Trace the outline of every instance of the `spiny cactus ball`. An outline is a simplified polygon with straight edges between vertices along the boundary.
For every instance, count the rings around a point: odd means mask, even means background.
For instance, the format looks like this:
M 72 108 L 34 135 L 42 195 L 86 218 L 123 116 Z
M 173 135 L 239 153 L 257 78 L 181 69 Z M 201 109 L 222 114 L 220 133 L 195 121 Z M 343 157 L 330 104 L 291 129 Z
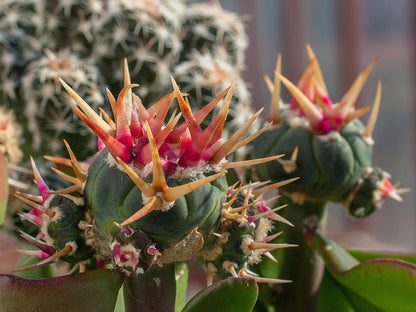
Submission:
M 285 153 L 287 158 L 273 163 L 259 165 L 256 172 L 263 179 L 267 179 L 302 177 L 297 181 L 284 187 L 282 191 L 296 202 L 302 203 L 304 200 L 343 202 L 359 180 L 364 179 L 371 165 L 372 149 L 374 142 L 371 136 L 376 121 L 381 95 L 381 84 L 379 83 L 373 109 L 368 123 L 365 127 L 358 118 L 368 111 L 371 107 L 355 109 L 354 104 L 375 62 L 374 61 L 360 74 L 351 87 L 337 104 L 330 100 L 319 65 L 311 48 L 307 45 L 310 62 L 300 79 L 297 87 L 280 74 L 281 66 L 280 54 L 276 69 L 276 77 L 274 83 L 268 77 L 266 80 L 272 93 L 271 107 L 269 119 L 274 125 L 258 138 L 254 144 L 254 157 L 262 157 L 277 153 Z M 283 104 L 280 99 L 280 80 L 294 96 L 289 104 Z M 372 209 L 365 210 L 370 213 Z M 392 194 L 397 191 L 393 189 Z
M 130 84 L 130 76 L 125 62 L 124 87 L 116 99 L 109 91 L 108 96 L 113 112 L 114 120 L 105 114 L 101 117 L 70 87 L 61 79 L 62 84 L 78 105 L 71 104 L 77 115 L 98 136 L 100 151 L 90 164 L 80 163 L 66 142 L 70 159 L 50 158 L 61 165 L 67 165 L 73 169 L 73 175 L 54 170 L 62 177 L 74 184 L 62 190 L 51 190 L 40 175 L 33 161 L 32 165 L 40 196 L 19 193 L 17 196 L 30 205 L 32 210 L 21 217 L 39 226 L 40 232 L 35 238 L 26 234 L 21 235 L 40 249 L 36 252 L 26 252 L 44 259 L 32 268 L 47 264 L 60 258 L 72 264 L 74 269 L 84 270 L 88 264 L 94 262 L 98 268 L 110 263 L 128 273 L 144 273 L 155 261 L 160 265 L 180 261 L 185 261 L 201 253 L 201 258 L 221 268 L 218 276 L 233 275 L 252 275 L 246 267 L 272 249 L 286 246 L 267 245 L 267 233 L 272 227 L 271 222 L 263 220 L 269 218 L 288 223 L 267 206 L 261 194 L 282 184 L 248 186 L 235 189 L 228 186 L 225 176 L 226 171 L 236 167 L 258 164 L 266 161 L 278 159 L 281 155 L 266 158 L 236 162 L 227 162 L 225 157 L 254 138 L 257 134 L 247 137 L 242 136 L 259 115 L 256 114 L 227 140 L 220 138 L 232 96 L 232 87 L 226 90 L 197 112 L 193 113 L 187 100 L 172 80 L 174 91 L 147 108 L 131 89 L 137 85 Z M 220 101 L 221 107 L 218 114 L 203 131 L 199 125 L 209 113 Z M 167 118 L 167 113 L 175 98 L 179 104 L 180 113 Z M 182 115 L 185 120 L 177 125 Z
M 208 53 L 215 54 L 217 50 L 229 57 L 230 65 L 239 70 L 243 68 L 245 59 L 244 55 L 248 42 L 247 36 L 245 32 L 244 25 L 239 16 L 231 12 L 224 10 L 219 3 L 210 2 L 212 3 L 198 3 L 191 6 L 187 9 L 184 24 L 184 35 L 183 42 L 184 48 L 182 53 L 181 60 L 187 60 L 189 57 L 189 53 L 193 53 L 193 51 L 198 51 L 202 53 Z
M 85 158 L 92 155 L 96 148 L 96 138 L 91 135 L 87 127 L 81 123 L 66 102 L 71 100 L 69 96 L 62 91 L 62 87 L 57 78 L 61 77 L 76 87 L 81 95 L 95 108 L 103 104 L 104 99 L 98 87 L 104 81 L 97 69 L 66 50 L 55 54 L 49 51 L 47 55 L 31 63 L 22 82 L 22 89 L 25 102 L 24 109 L 25 124 L 26 150 L 31 152 L 35 156 L 46 154 L 57 154 L 64 155 L 62 141 L 63 137 L 76 148 L 80 157 Z M 43 138 L 48 138 L 47 142 Z

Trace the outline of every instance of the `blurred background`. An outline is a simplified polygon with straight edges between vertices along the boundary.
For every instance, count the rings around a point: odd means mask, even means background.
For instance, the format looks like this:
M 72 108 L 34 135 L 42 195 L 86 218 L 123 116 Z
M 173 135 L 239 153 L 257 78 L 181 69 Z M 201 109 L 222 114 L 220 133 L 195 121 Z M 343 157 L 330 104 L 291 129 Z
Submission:
M 382 96 L 380 112 L 373 136 L 376 143 L 374 149 L 374 164 L 391 173 L 393 183 L 400 182 L 400 186 L 415 189 L 415 124 L 416 14 L 416 2 L 411 0 L 341 0 L 337 1 L 325 0 L 301 0 L 279 1 L 272 0 L 252 1 L 224 0 L 220 2 L 224 8 L 244 16 L 250 43 L 246 55 L 246 66 L 244 77 L 249 82 L 254 106 L 268 108 L 270 99 L 263 77 L 264 73 L 272 77 L 278 52 L 282 53 L 283 75 L 293 82 L 297 82 L 308 62 L 305 44 L 310 43 L 321 66 L 332 101 L 337 102 L 344 94 L 361 71 L 376 57 L 377 62 L 357 102 L 358 107 L 373 105 L 378 79 L 382 82 Z M 416 213 L 414 192 L 403 194 L 403 202 L 399 203 L 387 198 L 382 209 L 367 218 L 358 220 L 351 220 L 340 205 L 332 207 L 329 212 L 328 235 L 345 247 L 395 251 L 416 252 Z M 287 101 L 291 98 L 284 89 L 282 98 Z M 369 114 L 363 116 L 362 120 L 365 124 Z

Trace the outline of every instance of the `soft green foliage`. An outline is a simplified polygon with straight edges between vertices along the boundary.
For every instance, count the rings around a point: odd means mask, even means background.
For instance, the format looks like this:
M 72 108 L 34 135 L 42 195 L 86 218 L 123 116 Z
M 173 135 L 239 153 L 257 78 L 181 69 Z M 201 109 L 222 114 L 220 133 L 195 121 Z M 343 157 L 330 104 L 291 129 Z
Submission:
M 175 307 L 175 311 L 181 311 L 185 305 L 188 286 L 189 269 L 187 264 L 185 263 L 177 262 L 175 265 L 175 270 L 176 290 Z
M 367 311 L 372 311 L 367 308 L 372 306 L 374 311 L 414 311 L 414 294 L 416 290 L 416 265 L 396 259 L 381 258 L 367 261 L 361 263 L 333 241 L 317 233 L 312 236 L 312 244 L 319 252 L 324 259 L 328 270 L 335 280 L 334 285 L 337 285 L 340 292 L 345 294 L 345 299 L 354 307 L 356 312 Z M 335 300 L 335 296 L 331 299 Z
M 182 311 L 183 312 L 209 312 L 213 311 L 222 312 L 235 311 L 244 312 L 248 312 L 252 311 L 258 295 L 258 289 L 256 284 L 253 280 L 244 278 L 232 278 L 217 283 L 214 285 L 203 290 L 194 296 L 188 303 Z

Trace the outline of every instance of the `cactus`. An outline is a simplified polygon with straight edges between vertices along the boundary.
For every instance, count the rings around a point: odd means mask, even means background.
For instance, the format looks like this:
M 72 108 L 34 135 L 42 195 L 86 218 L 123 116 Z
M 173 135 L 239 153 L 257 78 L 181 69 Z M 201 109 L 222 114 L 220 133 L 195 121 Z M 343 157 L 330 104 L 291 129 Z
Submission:
M 230 65 L 238 70 L 243 69 L 244 63 L 244 52 L 248 44 L 247 37 L 245 33 L 244 26 L 239 16 L 231 12 L 226 11 L 217 3 L 199 3 L 191 6 L 187 9 L 184 24 L 184 34 L 183 43 L 184 47 L 182 51 L 181 60 L 187 60 L 193 51 L 198 51 L 202 53 L 217 54 L 227 55 Z
M 169 86 L 169 75 L 178 58 L 178 54 L 181 47 L 179 36 L 180 18 L 176 16 L 161 2 L 148 3 L 150 2 L 111 1 L 106 4 L 97 1 L 93 1 L 75 12 L 78 19 L 71 21 L 75 30 L 69 33 L 74 43 L 74 50 L 80 53 L 83 57 L 92 59 L 98 66 L 112 89 L 117 89 L 122 86 L 118 83 L 123 79 L 122 58 L 127 58 L 134 74 L 132 78 L 143 86 L 139 92 L 145 103 L 156 99 L 159 90 L 167 90 Z M 78 22 L 83 27 L 76 27 Z
M 192 114 L 190 105 L 172 78 L 173 90 L 147 109 L 131 89 L 138 85 L 130 84 L 130 76 L 125 62 L 124 86 L 116 100 L 109 90 L 107 94 L 115 120 L 104 114 L 102 119 L 64 80 L 59 81 L 78 105 L 71 104 L 76 114 L 99 138 L 99 151 L 90 164 L 79 162 L 69 145 L 65 142 L 70 158 L 48 157 L 58 164 L 72 168 L 73 176 L 54 168 L 57 174 L 73 184 L 65 189 L 52 190 L 45 182 L 32 159 L 32 167 L 40 196 L 17 192 L 16 196 L 32 208 L 29 212 L 22 214 L 22 218 L 35 224 L 40 230 L 36 237 L 22 232 L 22 236 L 39 250 L 20 250 L 24 253 L 44 260 L 21 270 L 43 266 L 59 260 L 71 263 L 71 272 L 78 270 L 83 273 L 88 267 L 104 268 L 108 263 L 129 276 L 128 288 L 135 284 L 133 277 L 148 273 L 155 274 L 154 264 L 168 268 L 172 263 L 186 261 L 195 256 L 201 258 L 211 283 L 213 274 L 221 278 L 247 276 L 260 282 L 275 283 L 285 283 L 289 280 L 262 278 L 254 275 L 249 269 L 249 265 L 260 261 L 263 254 L 273 258 L 269 252 L 274 249 L 294 246 L 289 244 L 267 244 L 272 238 L 267 235 L 273 227 L 272 220 L 291 224 L 275 212 L 283 207 L 271 210 L 262 194 L 292 181 L 286 181 L 268 185 L 263 183 L 229 187 L 225 175 L 226 171 L 234 168 L 253 165 L 280 158 L 282 155 L 236 162 L 227 162 L 225 157 L 254 138 L 260 133 L 242 137 L 261 112 L 254 115 L 245 125 L 226 140 L 221 139 L 222 130 L 232 97 L 233 87 L 228 88 L 197 112 Z M 222 102 L 219 113 L 203 131 L 199 126 L 218 102 Z M 178 101 L 181 113 L 171 116 L 167 121 L 167 114 L 174 99 Z M 176 126 L 182 115 L 185 121 Z
M 231 84 L 235 81 L 235 95 L 230 105 L 229 120 L 227 120 L 226 131 L 232 133 L 238 129 L 249 119 L 253 112 L 250 106 L 250 94 L 244 81 L 240 76 L 239 72 L 231 63 L 230 56 L 217 51 L 212 51 L 200 52 L 195 50 L 194 52 L 189 54 L 187 59 L 175 67 L 175 75 L 181 83 L 181 86 L 186 93 L 195 100 L 194 106 L 200 108 L 208 103 L 207 99 L 211 98 Z M 252 125 L 252 133 L 259 129 L 258 122 Z M 212 114 L 216 113 L 219 109 L 215 109 Z M 207 124 L 202 125 L 207 127 Z
M 274 83 L 266 76 L 266 81 L 272 94 L 269 121 L 274 125 L 265 131 L 253 144 L 253 157 L 262 157 L 274 154 L 287 154 L 286 158 L 279 159 L 275 162 L 256 166 L 249 174 L 264 181 L 300 177 L 300 179 L 279 189 L 282 197 L 277 204 L 289 204 L 290 208 L 283 215 L 294 223 L 296 228 L 285 231 L 284 239 L 298 243 L 301 248 L 274 253 L 286 264 L 281 272 L 283 278 L 289 276 L 303 287 L 293 288 L 285 288 L 278 298 L 276 307 L 283 310 L 300 311 L 317 307 L 318 301 L 314 286 L 320 284 L 320 273 L 323 269 L 323 263 L 313 249 L 306 244 L 304 236 L 305 228 L 313 228 L 318 231 L 324 231 L 325 208 L 327 202 L 343 203 L 350 215 L 356 217 L 367 216 L 380 206 L 381 200 L 390 197 L 401 200 L 399 194 L 405 190 L 399 190 L 388 181 L 386 172 L 372 169 L 371 161 L 373 144 L 372 133 L 375 125 L 381 97 L 381 83 L 379 82 L 373 108 L 367 126 L 363 125 L 357 118 L 369 111 L 370 107 L 355 109 L 354 104 L 375 62 L 374 61 L 362 72 L 339 102 L 335 104 L 330 100 L 320 67 L 311 48 L 307 46 L 310 61 L 297 86 L 281 75 L 281 56 L 279 55 L 276 67 Z M 290 104 L 283 104 L 280 98 L 280 81 L 286 86 L 293 96 Z M 301 297 L 305 300 L 294 305 L 284 298 Z
M 47 52 L 47 55 L 31 63 L 22 81 L 25 104 L 24 108 L 26 140 L 26 151 L 31 151 L 34 156 L 45 154 L 57 154 L 61 149 L 62 141 L 64 137 L 76 148 L 83 159 L 91 155 L 96 147 L 96 141 L 94 137 L 90 136 L 87 128 L 80 123 L 69 107 L 61 104 L 70 98 L 61 91 L 61 86 L 58 81 L 59 76 L 76 86 L 82 96 L 86 97 L 92 107 L 97 108 L 104 100 L 97 86 L 102 84 L 102 78 L 96 68 L 81 60 L 67 51 L 62 51 L 58 53 Z M 42 141 L 43 136 L 49 138 L 47 143 Z
M 380 103 L 381 89 L 381 83 L 379 82 L 376 97 L 368 124 L 364 126 L 358 118 L 365 113 L 369 111 L 370 107 L 355 109 L 354 104 L 364 84 L 374 65 L 374 61 L 360 74 L 351 87 L 337 104 L 333 104 L 329 98 L 319 65 L 310 47 L 308 46 L 310 62 L 299 82 L 297 87 L 280 74 L 280 56 L 276 70 L 276 79 L 274 83 L 267 79 L 269 87 L 272 92 L 272 101 L 269 119 L 275 126 L 264 133 L 259 139 L 254 142 L 254 157 L 277 153 L 283 153 L 287 155 L 287 159 L 282 159 L 275 163 L 271 163 L 257 166 L 255 173 L 265 180 L 273 180 L 277 177 L 293 178 L 297 176 L 302 178 L 295 182 L 284 187 L 281 191 L 294 200 L 300 203 L 304 201 L 324 201 L 343 202 L 351 189 L 370 169 L 373 143 L 372 132 L 374 128 Z M 280 97 L 280 80 L 292 92 L 293 98 L 288 105 L 282 104 Z M 396 191 L 392 190 L 391 197 Z
M 34 59 L 36 53 L 31 50 L 28 38 L 23 32 L 18 30 L 11 32 L 6 32 L 0 29 L 0 53 L 1 57 L 0 62 L 1 79 L 2 83 L 0 87 L 0 99 L 1 103 L 9 108 L 13 108 L 16 114 L 20 117 L 22 113 L 19 106 L 17 106 L 15 102 L 19 100 L 18 94 L 21 83 L 21 78 L 23 74 L 25 66 Z
M 2 73 L 3 84 L 0 88 L 0 95 L 9 107 L 13 106 L 19 121 L 24 126 L 28 144 L 25 145 L 25 152 L 29 152 L 33 155 L 47 154 L 57 154 L 58 148 L 63 155 L 62 144 L 57 143 L 61 137 L 67 137 L 71 144 L 69 127 L 60 135 L 62 129 L 58 128 L 54 137 L 55 144 L 42 144 L 41 140 L 43 136 L 40 122 L 31 109 L 38 108 L 32 103 L 38 92 L 36 85 L 22 86 L 22 76 L 38 66 L 45 49 L 58 54 L 67 49 L 70 55 L 77 55 L 77 60 L 71 57 L 75 67 L 81 61 L 97 67 L 111 90 L 121 90 L 123 77 L 122 58 L 127 58 L 132 69 L 132 79 L 142 86 L 137 92 L 145 104 L 155 102 L 161 93 L 168 93 L 170 86 L 169 73 L 174 73 L 181 88 L 191 96 L 196 107 L 201 108 L 236 79 L 235 95 L 230 106 L 230 112 L 224 128 L 225 137 L 243 125 L 253 113 L 249 105 L 251 100 L 245 83 L 241 76 L 244 63 L 244 52 L 247 46 L 247 39 L 242 22 L 236 14 L 226 11 L 218 4 L 191 4 L 186 7 L 182 1 L 138 1 L 134 2 L 121 0 L 101 1 L 97 0 L 64 2 L 52 0 L 32 1 L 9 0 L 1 2 L 0 7 L 0 49 L 4 50 L 1 38 L 5 38 L 6 57 L 13 60 Z M 10 38 L 19 34 L 17 44 L 10 45 Z M 44 89 L 56 87 L 56 81 L 49 85 L 43 84 Z M 256 121 L 252 128 L 252 133 L 259 129 L 259 125 Z M 214 109 L 207 120 L 211 120 L 218 111 Z M 24 104 L 28 99 L 32 99 L 27 109 Z M 86 158 L 87 152 L 77 155 L 82 158 Z M 200 125 L 204 128 L 208 123 Z M 33 72 L 26 76 L 33 76 Z M 38 79 L 33 77 L 35 83 Z

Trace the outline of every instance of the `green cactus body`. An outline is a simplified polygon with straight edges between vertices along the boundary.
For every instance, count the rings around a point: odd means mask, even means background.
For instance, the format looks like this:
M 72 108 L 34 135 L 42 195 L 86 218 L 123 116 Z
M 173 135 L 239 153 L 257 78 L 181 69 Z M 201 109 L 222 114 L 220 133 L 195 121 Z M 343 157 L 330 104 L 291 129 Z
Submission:
M 217 227 L 219 213 L 226 198 L 225 194 L 228 188 L 224 177 L 220 177 L 214 181 L 201 187 L 194 191 L 176 200 L 173 206 L 165 212 L 161 211 L 155 211 L 129 225 L 131 229 L 144 231 L 148 237 L 152 239 L 159 248 L 164 248 L 179 241 L 195 228 L 206 236 L 210 236 Z M 134 183 L 125 173 L 114 166 L 109 166 L 106 161 L 108 154 L 104 149 L 94 161 L 90 167 L 85 192 L 87 200 L 93 212 L 96 227 L 103 230 L 102 235 L 111 238 L 121 230 L 114 225 L 113 221 L 121 223 L 143 206 L 143 196 Z M 167 179 L 167 183 L 170 188 L 204 178 L 204 174 L 199 174 L 194 177 L 180 180 Z
M 73 244 L 73 251 L 66 255 L 62 256 L 61 260 L 74 264 L 89 260 L 93 255 L 93 251 L 91 247 L 86 244 L 86 241 L 82 234 L 82 229 L 78 226 L 79 222 L 83 220 L 84 211 L 82 198 L 79 199 L 81 205 L 78 205 L 73 201 L 59 195 L 51 197 L 48 203 L 48 209 L 54 213 L 51 218 L 50 222 L 47 223 L 47 228 L 46 232 L 49 238 L 53 240 L 53 244 L 57 251 L 63 250 L 65 246 Z
M 366 178 L 367 173 L 371 168 L 371 160 L 374 141 L 371 136 L 376 121 L 381 95 L 381 85 L 379 84 L 373 110 L 365 127 L 358 118 L 369 110 L 367 108 L 355 109 L 354 105 L 359 93 L 372 69 L 375 60 L 361 73 L 351 87 L 342 98 L 339 103 L 331 103 L 323 78 L 322 73 L 311 48 L 307 46 L 310 62 L 296 86 L 280 74 L 281 66 L 280 54 L 276 67 L 274 83 L 266 76 L 266 81 L 272 94 L 271 106 L 269 120 L 273 125 L 262 134 L 254 143 L 253 153 L 255 157 L 262 157 L 276 153 L 286 155 L 285 159 L 280 159 L 276 162 L 258 165 L 251 173 L 259 175 L 262 180 L 272 180 L 299 177 L 298 181 L 282 187 L 281 191 L 295 202 L 301 204 L 305 202 L 334 202 L 345 203 L 347 197 L 351 197 L 359 181 Z M 293 98 L 289 104 L 283 104 L 280 98 L 280 81 L 284 84 L 292 94 Z
M 371 164 L 372 146 L 366 143 L 361 137 L 364 127 L 360 121 L 355 120 L 347 124 L 337 132 L 331 132 L 325 135 L 316 135 L 313 131 L 302 125 L 298 125 L 295 120 L 290 121 L 284 120 L 275 129 L 267 131 L 255 141 L 253 152 L 255 157 L 278 154 L 285 154 L 290 156 L 297 146 L 299 152 L 294 168 L 284 161 L 264 164 L 258 167 L 257 173 L 265 180 L 280 178 L 302 177 L 298 180 L 281 189 L 288 193 L 301 192 L 310 200 L 340 201 L 346 193 L 357 181 Z
M 372 134 L 379 108 L 381 93 L 381 84 L 379 83 L 372 111 L 366 127 L 357 119 L 370 108 L 355 109 L 354 104 L 374 64 L 374 61 L 361 73 L 338 103 L 333 103 L 330 98 L 319 65 L 311 48 L 307 46 L 310 62 L 296 86 L 280 74 L 281 70 L 281 55 L 277 59 L 274 83 L 266 76 L 266 82 L 272 95 L 269 120 L 273 125 L 254 141 L 253 152 L 254 157 L 262 157 L 276 153 L 282 153 L 286 156 L 272 163 L 259 165 L 248 172 L 250 179 L 273 180 L 299 177 L 295 182 L 281 187 L 279 203 L 290 205 L 283 215 L 295 224 L 295 228 L 285 231 L 283 240 L 289 240 L 298 244 L 299 248 L 278 251 L 274 253 L 284 264 L 278 271 L 279 276 L 286 278 L 290 277 L 299 287 L 282 289 L 276 296 L 275 309 L 281 311 L 291 310 L 295 311 L 316 310 L 319 302 L 317 294 L 325 265 L 317 253 L 308 243 L 308 231 L 325 232 L 327 206 L 328 202 L 343 203 L 350 215 L 356 217 L 363 217 L 374 211 L 375 197 L 399 197 L 390 183 L 382 179 L 375 183 L 380 177 L 370 175 L 373 144 Z M 284 104 L 280 98 L 281 82 L 289 90 L 293 97 L 289 104 Z M 303 298 L 304 300 L 295 303 L 287 298 Z M 260 270 L 266 269 L 260 264 Z
M 24 234 L 25 238 L 42 249 L 38 256 L 44 259 L 38 266 L 59 258 L 83 270 L 87 264 L 92 262 L 100 266 L 110 263 L 127 273 L 144 273 L 155 261 L 160 265 L 187 260 L 194 256 L 205 253 L 207 262 L 214 260 L 218 266 L 222 265 L 220 276 L 231 275 L 250 275 L 247 269 L 255 253 L 258 262 L 262 254 L 276 247 L 267 245 L 266 234 L 272 227 L 268 217 L 283 222 L 274 211 L 270 211 L 264 203 L 260 204 L 262 194 L 273 187 L 246 189 L 244 199 L 237 200 L 241 187 L 236 190 L 229 188 L 224 174 L 227 169 L 269 161 L 261 159 L 246 162 L 228 163 L 224 158 L 234 150 L 241 140 L 248 141 L 243 135 L 258 116 L 253 117 L 227 141 L 220 138 L 231 100 L 232 89 L 225 92 L 194 114 L 174 81 L 174 91 L 146 109 L 140 99 L 130 91 L 132 86 L 125 62 L 125 85 L 116 100 L 108 93 L 115 120 L 105 115 L 103 119 L 73 90 L 61 79 L 62 84 L 77 104 L 73 109 L 80 118 L 99 138 L 99 152 L 89 165 L 78 162 L 69 146 L 65 141 L 71 160 L 64 161 L 60 158 L 49 158 L 59 164 L 72 166 L 73 176 L 55 169 L 60 176 L 74 184 L 64 189 L 51 191 L 32 162 L 36 181 L 41 197 L 20 193 L 19 197 L 34 208 L 22 217 L 39 226 L 41 231 L 40 240 Z M 218 114 L 203 131 L 199 125 L 225 95 Z M 176 97 L 181 113 L 164 122 L 170 106 Z M 241 226 L 231 225 L 236 218 Z M 182 113 L 184 120 L 176 127 Z M 230 237 L 229 246 L 223 237 Z M 269 159 L 277 159 L 280 155 Z
M 381 206 L 383 200 L 388 197 L 391 197 L 401 202 L 401 198 L 395 189 L 395 186 L 389 181 L 390 175 L 385 171 L 377 167 L 369 167 L 364 174 L 350 190 L 345 197 L 343 204 L 349 213 L 356 218 L 368 216 Z

